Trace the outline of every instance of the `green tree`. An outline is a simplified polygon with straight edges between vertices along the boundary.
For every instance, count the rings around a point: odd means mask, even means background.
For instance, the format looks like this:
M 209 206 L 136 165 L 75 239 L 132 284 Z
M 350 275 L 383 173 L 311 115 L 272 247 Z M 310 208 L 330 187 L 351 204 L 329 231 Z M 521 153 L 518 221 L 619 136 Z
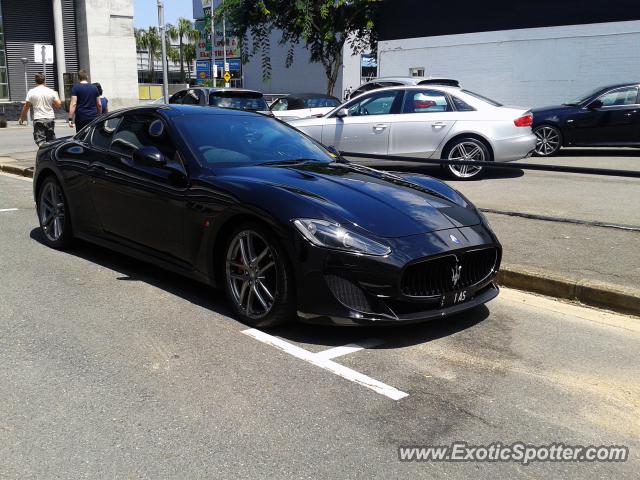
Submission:
M 376 36 L 374 21 L 377 8 L 383 0 L 226 0 L 215 11 L 216 18 L 225 13 L 231 32 L 242 39 L 242 54 L 244 62 L 260 51 L 263 71 L 263 79 L 268 80 L 271 74 L 270 43 L 270 33 L 274 28 L 283 32 L 279 44 L 288 45 L 288 53 L 284 63 L 289 68 L 293 62 L 295 44 L 301 43 L 310 51 L 310 61 L 322 64 L 327 80 L 327 93 L 332 94 L 340 71 L 343 65 L 343 48 L 348 44 L 355 54 L 375 48 Z
M 183 83 L 186 79 L 184 66 L 185 60 L 185 44 L 190 44 L 198 40 L 199 36 L 198 30 L 194 28 L 193 22 L 185 18 L 181 17 L 178 20 L 177 25 L 167 25 L 167 36 L 173 41 L 177 41 L 179 46 L 180 76 Z
M 134 32 L 136 43 L 136 47 L 137 51 L 147 53 L 149 69 L 151 78 L 151 82 L 153 82 L 155 71 L 155 61 L 159 56 L 161 44 L 160 36 L 157 27 L 152 26 L 147 29 L 135 29 Z

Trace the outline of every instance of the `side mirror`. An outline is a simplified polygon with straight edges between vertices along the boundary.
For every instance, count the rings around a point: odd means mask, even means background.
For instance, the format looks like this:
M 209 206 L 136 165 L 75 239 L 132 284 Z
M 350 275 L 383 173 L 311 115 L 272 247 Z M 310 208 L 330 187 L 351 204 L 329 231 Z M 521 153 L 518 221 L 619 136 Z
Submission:
M 164 156 L 157 148 L 152 146 L 147 146 L 149 147 L 144 147 L 137 150 L 133 153 L 133 160 L 135 164 L 143 166 L 156 167 L 161 167 L 166 165 L 166 160 Z
M 595 100 L 588 105 L 587 108 L 589 110 L 595 110 L 602 107 L 603 105 L 602 101 L 598 99 L 599 100 Z
M 335 113 L 336 117 L 341 118 L 347 117 L 349 114 L 347 109 L 345 108 L 341 108 Z

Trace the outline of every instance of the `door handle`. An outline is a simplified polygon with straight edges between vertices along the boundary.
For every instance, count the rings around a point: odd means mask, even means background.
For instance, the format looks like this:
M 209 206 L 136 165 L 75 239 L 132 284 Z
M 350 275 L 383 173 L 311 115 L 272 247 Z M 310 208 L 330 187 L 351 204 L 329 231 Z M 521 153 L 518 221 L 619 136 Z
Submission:
M 637 110 L 636 110 L 629 112 L 625 113 L 625 116 L 630 117 L 636 114 L 637 114 Z
M 378 125 L 374 125 L 373 128 L 376 131 L 381 131 L 385 130 L 388 126 L 389 125 L 383 124 L 376 124 Z
M 439 129 L 445 127 L 447 124 L 443 122 L 435 122 L 433 125 L 433 127 Z
M 107 168 L 101 165 L 94 165 L 96 166 L 92 166 L 91 169 L 94 174 L 101 175 L 107 175 Z

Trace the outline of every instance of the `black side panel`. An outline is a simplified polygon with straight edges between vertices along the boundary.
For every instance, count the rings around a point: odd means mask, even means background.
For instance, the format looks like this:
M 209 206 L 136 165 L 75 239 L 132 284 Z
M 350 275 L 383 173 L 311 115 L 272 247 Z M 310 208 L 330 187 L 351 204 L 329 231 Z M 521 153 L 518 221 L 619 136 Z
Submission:
M 455 0 L 445 3 L 441 3 L 424 0 L 385 0 L 376 23 L 379 29 L 379 40 L 390 40 L 464 33 L 569 25 L 636 20 L 640 19 L 640 11 L 637 0 L 612 0 L 605 2 L 598 0 L 538 0 L 534 1 L 500 0 Z
M 10 89 L 10 99 L 14 101 L 23 101 L 26 95 L 23 63 L 20 58 L 28 58 L 27 71 L 29 88 L 34 87 L 34 75 L 42 70 L 42 63 L 34 60 L 34 44 L 38 43 L 54 45 L 54 32 L 52 6 L 51 0 L 30 0 L 26 2 L 22 0 L 1 0 L 2 8 Z M 58 90 L 55 65 L 46 65 L 47 85 Z

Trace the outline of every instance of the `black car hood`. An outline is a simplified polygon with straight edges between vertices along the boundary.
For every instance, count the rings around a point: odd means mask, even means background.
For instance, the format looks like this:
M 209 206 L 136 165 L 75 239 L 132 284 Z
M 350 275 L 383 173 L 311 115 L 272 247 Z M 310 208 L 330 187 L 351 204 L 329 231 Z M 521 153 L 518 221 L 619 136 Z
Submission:
M 351 165 L 314 163 L 300 166 L 259 166 L 235 168 L 220 172 L 230 183 L 240 187 L 237 194 L 242 195 L 242 185 L 246 182 L 258 182 L 299 195 L 303 201 L 311 202 L 335 221 L 352 223 L 380 237 L 399 237 L 479 224 L 481 220 L 475 208 L 453 189 L 438 180 L 421 176 L 399 176 Z
M 534 121 L 536 116 L 536 115 L 551 114 L 558 114 L 567 113 L 575 111 L 579 107 L 575 105 L 553 105 L 550 106 L 535 108 L 531 110 L 534 116 Z

